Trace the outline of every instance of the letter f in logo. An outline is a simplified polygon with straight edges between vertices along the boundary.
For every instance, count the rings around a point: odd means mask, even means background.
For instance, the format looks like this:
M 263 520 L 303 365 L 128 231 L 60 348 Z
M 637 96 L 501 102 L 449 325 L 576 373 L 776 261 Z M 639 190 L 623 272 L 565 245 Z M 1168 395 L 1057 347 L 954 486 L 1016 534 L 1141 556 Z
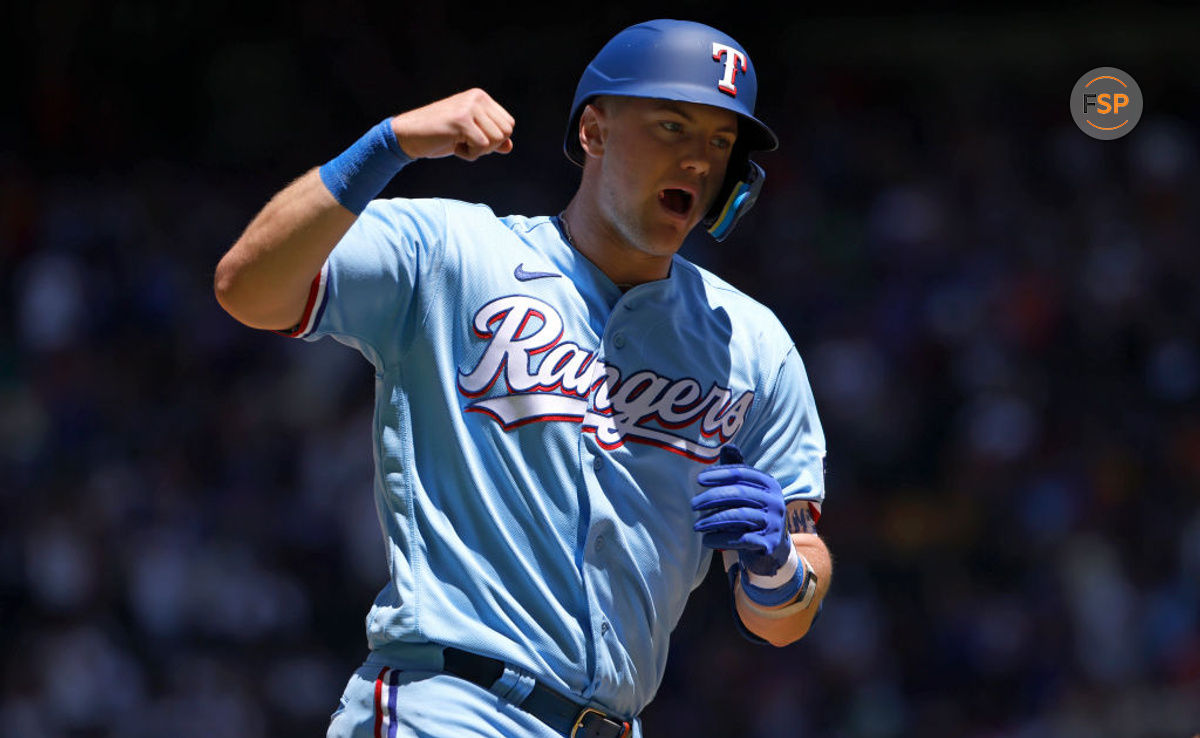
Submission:
M 739 68 L 744 74 L 747 70 L 747 60 L 745 55 L 736 48 L 717 42 L 712 43 L 712 60 L 721 62 L 721 57 L 725 55 L 724 66 L 724 75 L 718 84 L 719 89 L 723 92 L 736 97 L 737 89 L 734 82 L 736 74 Z

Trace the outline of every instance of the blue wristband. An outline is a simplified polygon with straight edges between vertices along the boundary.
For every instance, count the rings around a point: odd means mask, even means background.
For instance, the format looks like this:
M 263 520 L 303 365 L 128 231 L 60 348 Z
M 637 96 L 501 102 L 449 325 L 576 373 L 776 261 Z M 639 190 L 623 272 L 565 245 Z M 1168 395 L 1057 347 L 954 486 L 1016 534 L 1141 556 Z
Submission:
M 337 201 L 356 215 L 361 213 L 370 201 L 378 195 L 392 178 L 412 160 L 401 148 L 391 127 L 391 119 L 387 118 L 370 130 L 341 154 L 320 167 L 319 172 L 322 181 Z
M 808 578 L 807 567 L 799 566 L 790 580 L 778 587 L 770 589 L 759 587 L 751 583 L 745 571 L 742 572 L 742 587 L 748 598 L 756 604 L 767 607 L 772 607 L 786 604 L 797 598 L 800 593 L 805 590 Z

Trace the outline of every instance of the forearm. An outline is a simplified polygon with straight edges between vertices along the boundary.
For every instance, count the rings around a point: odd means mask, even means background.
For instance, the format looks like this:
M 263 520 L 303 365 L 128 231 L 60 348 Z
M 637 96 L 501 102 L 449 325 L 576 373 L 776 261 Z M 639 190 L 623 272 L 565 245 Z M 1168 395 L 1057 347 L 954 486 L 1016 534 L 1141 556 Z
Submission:
M 217 299 L 225 310 L 242 323 L 255 328 L 283 330 L 294 325 L 304 310 L 311 282 L 334 247 L 354 222 L 357 216 L 337 202 L 314 168 L 279 192 L 257 215 L 217 266 L 214 283 Z
M 508 153 L 513 150 L 512 136 L 514 118 L 482 90 L 472 89 L 380 122 L 351 147 L 319 169 L 311 170 L 272 198 L 219 263 L 213 282 L 218 301 L 232 316 L 251 327 L 280 330 L 292 327 L 302 316 L 312 281 L 328 256 L 366 206 L 404 165 L 415 159 L 454 155 L 471 160 L 492 152 Z
M 815 594 L 809 603 L 802 607 L 799 601 L 774 607 L 768 607 L 752 603 L 743 590 L 740 576 L 735 582 L 735 601 L 738 614 L 747 630 L 776 646 L 785 646 L 802 638 L 808 631 L 829 587 L 832 575 L 832 560 L 827 548 L 818 535 L 811 533 L 792 533 L 791 538 L 797 553 L 808 562 L 817 578 L 817 586 Z

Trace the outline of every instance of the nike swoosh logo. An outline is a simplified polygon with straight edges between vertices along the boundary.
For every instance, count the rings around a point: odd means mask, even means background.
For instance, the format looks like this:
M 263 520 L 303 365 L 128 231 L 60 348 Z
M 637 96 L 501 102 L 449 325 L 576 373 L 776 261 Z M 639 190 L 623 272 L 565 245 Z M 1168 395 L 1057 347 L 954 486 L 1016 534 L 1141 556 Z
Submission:
M 541 278 L 554 277 L 561 277 L 562 275 L 557 273 L 547 272 L 525 271 L 523 263 L 517 265 L 513 274 L 516 279 L 523 282 Z

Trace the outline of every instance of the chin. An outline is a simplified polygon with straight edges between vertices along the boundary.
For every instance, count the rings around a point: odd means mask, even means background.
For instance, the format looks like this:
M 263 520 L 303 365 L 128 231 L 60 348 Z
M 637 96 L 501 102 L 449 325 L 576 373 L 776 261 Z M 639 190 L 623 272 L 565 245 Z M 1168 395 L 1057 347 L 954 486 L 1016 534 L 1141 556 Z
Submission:
M 676 253 L 682 246 L 692 227 L 681 225 L 666 224 L 657 226 L 646 231 L 640 245 L 643 251 L 658 256 L 670 256 Z
M 693 218 L 683 219 L 673 217 L 664 218 L 660 215 L 652 220 L 646 231 L 648 236 L 652 235 L 653 240 L 657 246 L 668 248 L 673 252 L 679 249 L 687 237 L 698 224 L 698 220 Z
M 686 234 L 680 226 L 672 227 L 669 223 L 641 220 L 643 221 L 630 220 L 616 223 L 616 230 L 631 250 L 642 254 L 663 257 L 671 255 L 681 247 Z

